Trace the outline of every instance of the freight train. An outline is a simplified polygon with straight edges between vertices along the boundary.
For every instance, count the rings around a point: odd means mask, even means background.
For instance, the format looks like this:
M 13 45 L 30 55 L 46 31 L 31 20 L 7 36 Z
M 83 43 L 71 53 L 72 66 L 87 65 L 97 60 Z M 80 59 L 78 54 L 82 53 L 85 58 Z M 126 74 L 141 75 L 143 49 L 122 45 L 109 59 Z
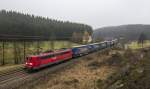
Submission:
M 118 42 L 116 38 L 115 40 L 107 41 L 96 43 L 95 43 L 84 45 L 75 46 L 71 48 L 65 48 L 53 51 L 49 51 L 42 53 L 38 55 L 33 55 L 29 56 L 26 58 L 25 67 L 26 69 L 31 71 L 32 70 L 36 70 L 50 65 L 58 63 L 63 61 L 72 59 L 73 58 L 83 56 L 97 51 L 111 47 L 117 44 Z

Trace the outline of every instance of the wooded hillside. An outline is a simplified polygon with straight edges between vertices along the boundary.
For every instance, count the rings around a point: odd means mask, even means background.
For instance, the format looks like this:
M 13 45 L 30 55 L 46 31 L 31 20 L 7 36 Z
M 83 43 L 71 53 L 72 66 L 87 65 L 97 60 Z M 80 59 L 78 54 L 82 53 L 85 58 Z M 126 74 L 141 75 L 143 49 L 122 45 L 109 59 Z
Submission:
M 136 25 L 125 25 L 117 26 L 107 27 L 101 28 L 94 30 L 93 34 L 93 38 L 96 39 L 103 38 L 105 39 L 122 37 L 127 40 L 138 40 L 139 37 L 141 33 L 144 33 L 147 39 L 150 39 L 150 34 L 149 36 L 150 32 L 150 25 L 134 24 Z
M 14 35 L 31 36 L 41 36 L 49 38 L 52 37 L 56 39 L 60 39 L 65 40 L 70 39 L 72 36 L 73 32 L 75 32 L 83 34 L 85 30 L 91 34 L 92 32 L 92 27 L 88 25 L 76 23 L 74 23 L 66 21 L 66 22 L 42 17 L 38 16 L 31 15 L 27 14 L 24 14 L 12 11 L 7 11 L 4 10 L 0 11 L 0 34 Z

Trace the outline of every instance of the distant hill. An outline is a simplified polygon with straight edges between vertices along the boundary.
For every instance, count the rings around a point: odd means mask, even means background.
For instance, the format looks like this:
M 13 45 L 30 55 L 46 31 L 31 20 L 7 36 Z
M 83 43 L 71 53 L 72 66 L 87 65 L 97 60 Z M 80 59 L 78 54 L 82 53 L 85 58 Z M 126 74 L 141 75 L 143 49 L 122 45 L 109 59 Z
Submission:
M 102 38 L 105 39 L 115 38 L 122 37 L 126 39 L 127 40 L 137 40 L 142 32 L 147 36 L 147 39 L 150 39 L 150 25 L 134 24 L 132 25 L 123 25 L 117 26 L 105 27 L 94 30 L 93 34 L 93 38 L 94 40 Z

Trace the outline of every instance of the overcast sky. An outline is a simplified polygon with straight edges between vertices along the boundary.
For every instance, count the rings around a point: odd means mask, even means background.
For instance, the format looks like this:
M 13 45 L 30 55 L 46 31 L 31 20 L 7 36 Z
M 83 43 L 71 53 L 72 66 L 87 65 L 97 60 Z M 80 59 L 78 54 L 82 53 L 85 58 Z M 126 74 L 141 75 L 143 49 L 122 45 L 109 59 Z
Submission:
M 35 15 L 47 17 L 60 20 L 76 22 L 84 23 L 90 25 L 94 28 L 99 28 L 105 26 L 110 26 L 126 24 L 150 24 L 150 0 L 0 0 L 0 10 L 2 9 L 18 11 L 20 12 L 33 14 Z

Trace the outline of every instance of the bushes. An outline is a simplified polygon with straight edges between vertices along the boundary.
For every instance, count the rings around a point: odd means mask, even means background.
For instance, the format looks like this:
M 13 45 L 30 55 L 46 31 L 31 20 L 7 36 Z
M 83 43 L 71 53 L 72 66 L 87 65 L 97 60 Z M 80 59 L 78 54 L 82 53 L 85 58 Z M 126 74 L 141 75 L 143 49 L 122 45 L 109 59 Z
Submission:
M 120 53 L 116 52 L 116 53 L 111 55 L 111 56 L 106 63 L 107 65 L 112 66 L 121 66 L 123 64 L 124 58 Z

